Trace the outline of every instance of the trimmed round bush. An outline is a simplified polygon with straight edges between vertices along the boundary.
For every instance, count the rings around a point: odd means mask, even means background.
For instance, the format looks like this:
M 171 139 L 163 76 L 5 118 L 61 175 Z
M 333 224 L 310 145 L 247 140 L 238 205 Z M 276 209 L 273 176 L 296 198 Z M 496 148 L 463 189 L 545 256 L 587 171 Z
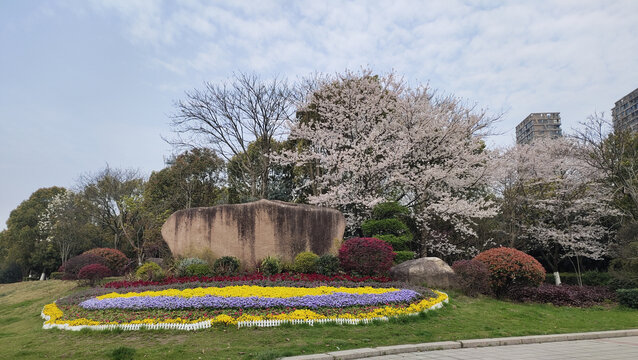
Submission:
M 303 273 L 316 273 L 316 266 L 319 256 L 311 252 L 301 252 L 296 256 L 294 260 L 293 267 L 296 272 Z
M 406 261 L 413 260 L 415 257 L 415 252 L 411 251 L 403 250 L 405 251 L 396 251 L 396 256 L 394 260 L 394 263 L 399 264 Z
M 91 264 L 83 267 L 79 272 L 77 276 L 79 280 L 83 280 L 88 282 L 90 286 L 95 286 L 96 282 L 106 277 L 111 276 L 111 270 L 107 266 L 99 264 Z
M 213 273 L 218 276 L 234 276 L 238 274 L 240 265 L 240 261 L 236 257 L 228 256 L 223 256 L 215 261 L 213 265 Z
M 392 218 L 387 219 L 373 220 L 368 220 L 362 223 L 361 227 L 364 235 L 371 236 L 378 234 L 393 234 L 398 236 L 406 234 L 409 234 L 409 228 L 403 222 L 398 219 Z
M 193 276 L 188 274 L 187 270 L 189 266 L 197 264 L 202 265 L 208 265 L 208 263 L 204 260 L 198 258 L 192 257 L 190 258 L 185 258 L 178 261 L 176 268 L 177 275 L 181 277 L 188 276 Z
M 319 257 L 316 264 L 316 273 L 328 276 L 332 276 L 340 272 L 340 265 L 339 258 L 331 254 L 326 254 Z
M 165 274 L 161 267 L 157 264 L 153 262 L 146 262 L 136 270 L 136 277 L 141 280 L 150 281 L 159 281 L 164 278 Z
M 511 248 L 501 247 L 487 250 L 477 255 L 474 260 L 480 261 L 487 265 L 490 275 L 490 284 L 494 293 L 498 296 L 503 296 L 511 287 L 526 286 L 539 286 L 543 281 L 545 277 L 545 270 L 541 264 L 533 257 L 521 251 Z
M 90 254 L 102 257 L 105 259 L 105 264 L 110 270 L 113 275 L 121 275 L 125 273 L 127 269 L 129 263 L 129 259 L 124 253 L 119 250 L 110 248 L 95 248 L 82 253 L 85 254 Z
M 66 263 L 62 265 L 61 269 L 63 269 L 64 274 L 63 279 L 68 280 L 74 280 L 78 279 L 78 274 L 80 270 L 84 267 L 88 265 L 94 264 L 98 264 L 106 266 L 107 261 L 104 257 L 93 254 L 83 254 L 70 258 Z
M 390 244 L 395 252 L 398 251 L 409 251 L 409 245 L 412 240 L 412 236 L 411 234 L 399 236 L 394 235 L 390 234 L 382 235 L 377 234 L 373 236 L 386 242 Z
M 379 219 L 396 218 L 403 217 L 409 214 L 409 210 L 406 206 L 401 205 L 397 202 L 387 202 L 383 203 L 380 203 L 375 206 L 372 211 L 372 217 L 375 219 Z
M 281 273 L 283 269 L 283 266 L 281 262 L 278 258 L 270 256 L 268 256 L 261 262 L 260 266 L 260 270 L 263 274 L 268 275 L 273 275 Z
M 456 275 L 458 285 L 462 292 L 467 295 L 473 297 L 479 294 L 490 294 L 490 273 L 487 265 L 480 261 L 472 259 L 473 260 L 460 260 L 453 263 L 452 267 Z
M 207 276 L 211 275 L 211 271 L 210 267 L 207 263 L 203 264 L 195 263 L 197 264 L 192 264 L 186 267 L 185 271 L 184 272 L 184 276 L 189 276 L 187 277 L 196 276 Z
M 339 250 L 339 258 L 342 270 L 364 276 L 384 275 L 388 272 L 396 255 L 389 244 L 382 240 L 375 238 L 351 238 L 343 243 Z

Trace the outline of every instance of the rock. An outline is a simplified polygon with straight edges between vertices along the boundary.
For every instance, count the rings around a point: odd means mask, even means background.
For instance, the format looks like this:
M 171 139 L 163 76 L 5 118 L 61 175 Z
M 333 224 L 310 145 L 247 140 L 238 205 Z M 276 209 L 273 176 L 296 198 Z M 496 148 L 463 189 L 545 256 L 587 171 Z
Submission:
M 435 257 L 424 257 L 404 262 L 395 266 L 390 269 L 390 276 L 395 280 L 409 282 L 415 284 L 421 284 L 426 283 L 428 287 L 441 288 L 451 288 L 455 286 L 455 273 L 449 265 L 439 258 Z
M 345 218 L 338 210 L 320 207 L 288 203 L 279 201 L 261 200 L 251 203 L 187 209 L 175 212 L 170 216 L 162 227 L 162 236 L 175 256 L 196 256 L 207 251 L 218 257 L 225 256 L 236 256 L 245 268 L 255 268 L 262 259 L 268 256 L 279 256 L 283 261 L 292 262 L 297 254 L 304 251 L 311 251 L 320 255 L 328 253 L 336 254 L 345 230 Z

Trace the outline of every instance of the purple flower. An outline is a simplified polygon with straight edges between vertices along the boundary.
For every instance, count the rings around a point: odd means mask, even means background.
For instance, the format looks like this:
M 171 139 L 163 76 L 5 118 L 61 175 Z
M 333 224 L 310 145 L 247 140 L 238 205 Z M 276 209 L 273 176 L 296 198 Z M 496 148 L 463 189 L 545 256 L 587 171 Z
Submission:
M 326 307 L 337 308 L 352 306 L 365 306 L 392 303 L 409 302 L 421 296 L 418 292 L 406 289 L 378 294 L 360 294 L 336 293 L 325 295 L 311 295 L 296 297 L 280 298 L 258 297 L 224 297 L 208 295 L 199 297 L 157 296 L 143 296 L 120 298 L 108 298 L 100 300 L 95 297 L 78 304 L 83 308 L 92 310 L 107 309 L 151 309 L 155 308 L 168 309 L 201 308 L 265 308 L 284 307 L 307 308 L 313 309 Z

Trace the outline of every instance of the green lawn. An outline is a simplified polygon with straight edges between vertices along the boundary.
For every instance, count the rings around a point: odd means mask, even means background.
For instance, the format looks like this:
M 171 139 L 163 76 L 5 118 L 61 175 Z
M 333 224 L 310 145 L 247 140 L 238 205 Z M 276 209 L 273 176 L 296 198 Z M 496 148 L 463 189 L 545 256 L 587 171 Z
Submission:
M 306 354 L 363 347 L 462 339 L 638 328 L 638 311 L 614 306 L 583 309 L 542 305 L 524 305 L 484 298 L 473 299 L 451 293 L 451 303 L 443 309 L 431 312 L 427 316 L 363 326 L 289 326 L 274 328 L 237 329 L 232 327 L 214 328 L 197 332 L 163 331 L 112 332 L 43 330 L 40 312 L 44 305 L 73 291 L 75 283 L 56 280 L 0 285 L 0 359 L 32 359 L 53 358 L 74 359 L 97 358 L 109 359 L 116 348 L 125 347 L 136 349 L 134 359 L 159 359 L 174 358 L 197 359 L 271 359 L 278 356 Z

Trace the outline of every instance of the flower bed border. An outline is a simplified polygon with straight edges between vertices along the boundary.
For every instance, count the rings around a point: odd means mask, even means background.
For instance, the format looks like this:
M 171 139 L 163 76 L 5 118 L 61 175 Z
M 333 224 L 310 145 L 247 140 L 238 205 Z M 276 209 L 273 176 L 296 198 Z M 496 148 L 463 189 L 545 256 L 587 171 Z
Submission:
M 277 320 L 273 319 L 261 320 L 237 321 L 229 316 L 219 316 L 215 318 L 198 321 L 189 322 L 184 319 L 170 319 L 166 322 L 153 323 L 143 320 L 129 323 L 111 324 L 73 325 L 76 320 L 70 320 L 66 322 L 56 320 L 62 316 L 62 312 L 54 302 L 45 306 L 41 313 L 41 317 L 46 320 L 43 325 L 43 329 L 51 329 L 56 328 L 64 330 L 79 331 L 83 329 L 100 330 L 113 330 L 117 329 L 128 330 L 153 329 L 164 329 L 185 330 L 189 331 L 198 330 L 209 328 L 216 324 L 231 324 L 235 325 L 239 328 L 246 327 L 269 327 L 278 326 L 284 324 L 307 324 L 311 326 L 315 324 L 335 323 L 341 325 L 345 324 L 350 325 L 355 325 L 361 323 L 367 324 L 374 321 L 386 321 L 398 316 L 387 316 L 368 318 L 334 318 L 312 319 L 295 319 Z M 438 309 L 442 307 L 444 303 L 448 303 L 449 299 L 447 294 L 439 291 L 435 291 L 439 296 L 433 300 L 433 304 L 420 310 L 419 312 L 400 314 L 400 316 L 414 316 L 422 312 Z

